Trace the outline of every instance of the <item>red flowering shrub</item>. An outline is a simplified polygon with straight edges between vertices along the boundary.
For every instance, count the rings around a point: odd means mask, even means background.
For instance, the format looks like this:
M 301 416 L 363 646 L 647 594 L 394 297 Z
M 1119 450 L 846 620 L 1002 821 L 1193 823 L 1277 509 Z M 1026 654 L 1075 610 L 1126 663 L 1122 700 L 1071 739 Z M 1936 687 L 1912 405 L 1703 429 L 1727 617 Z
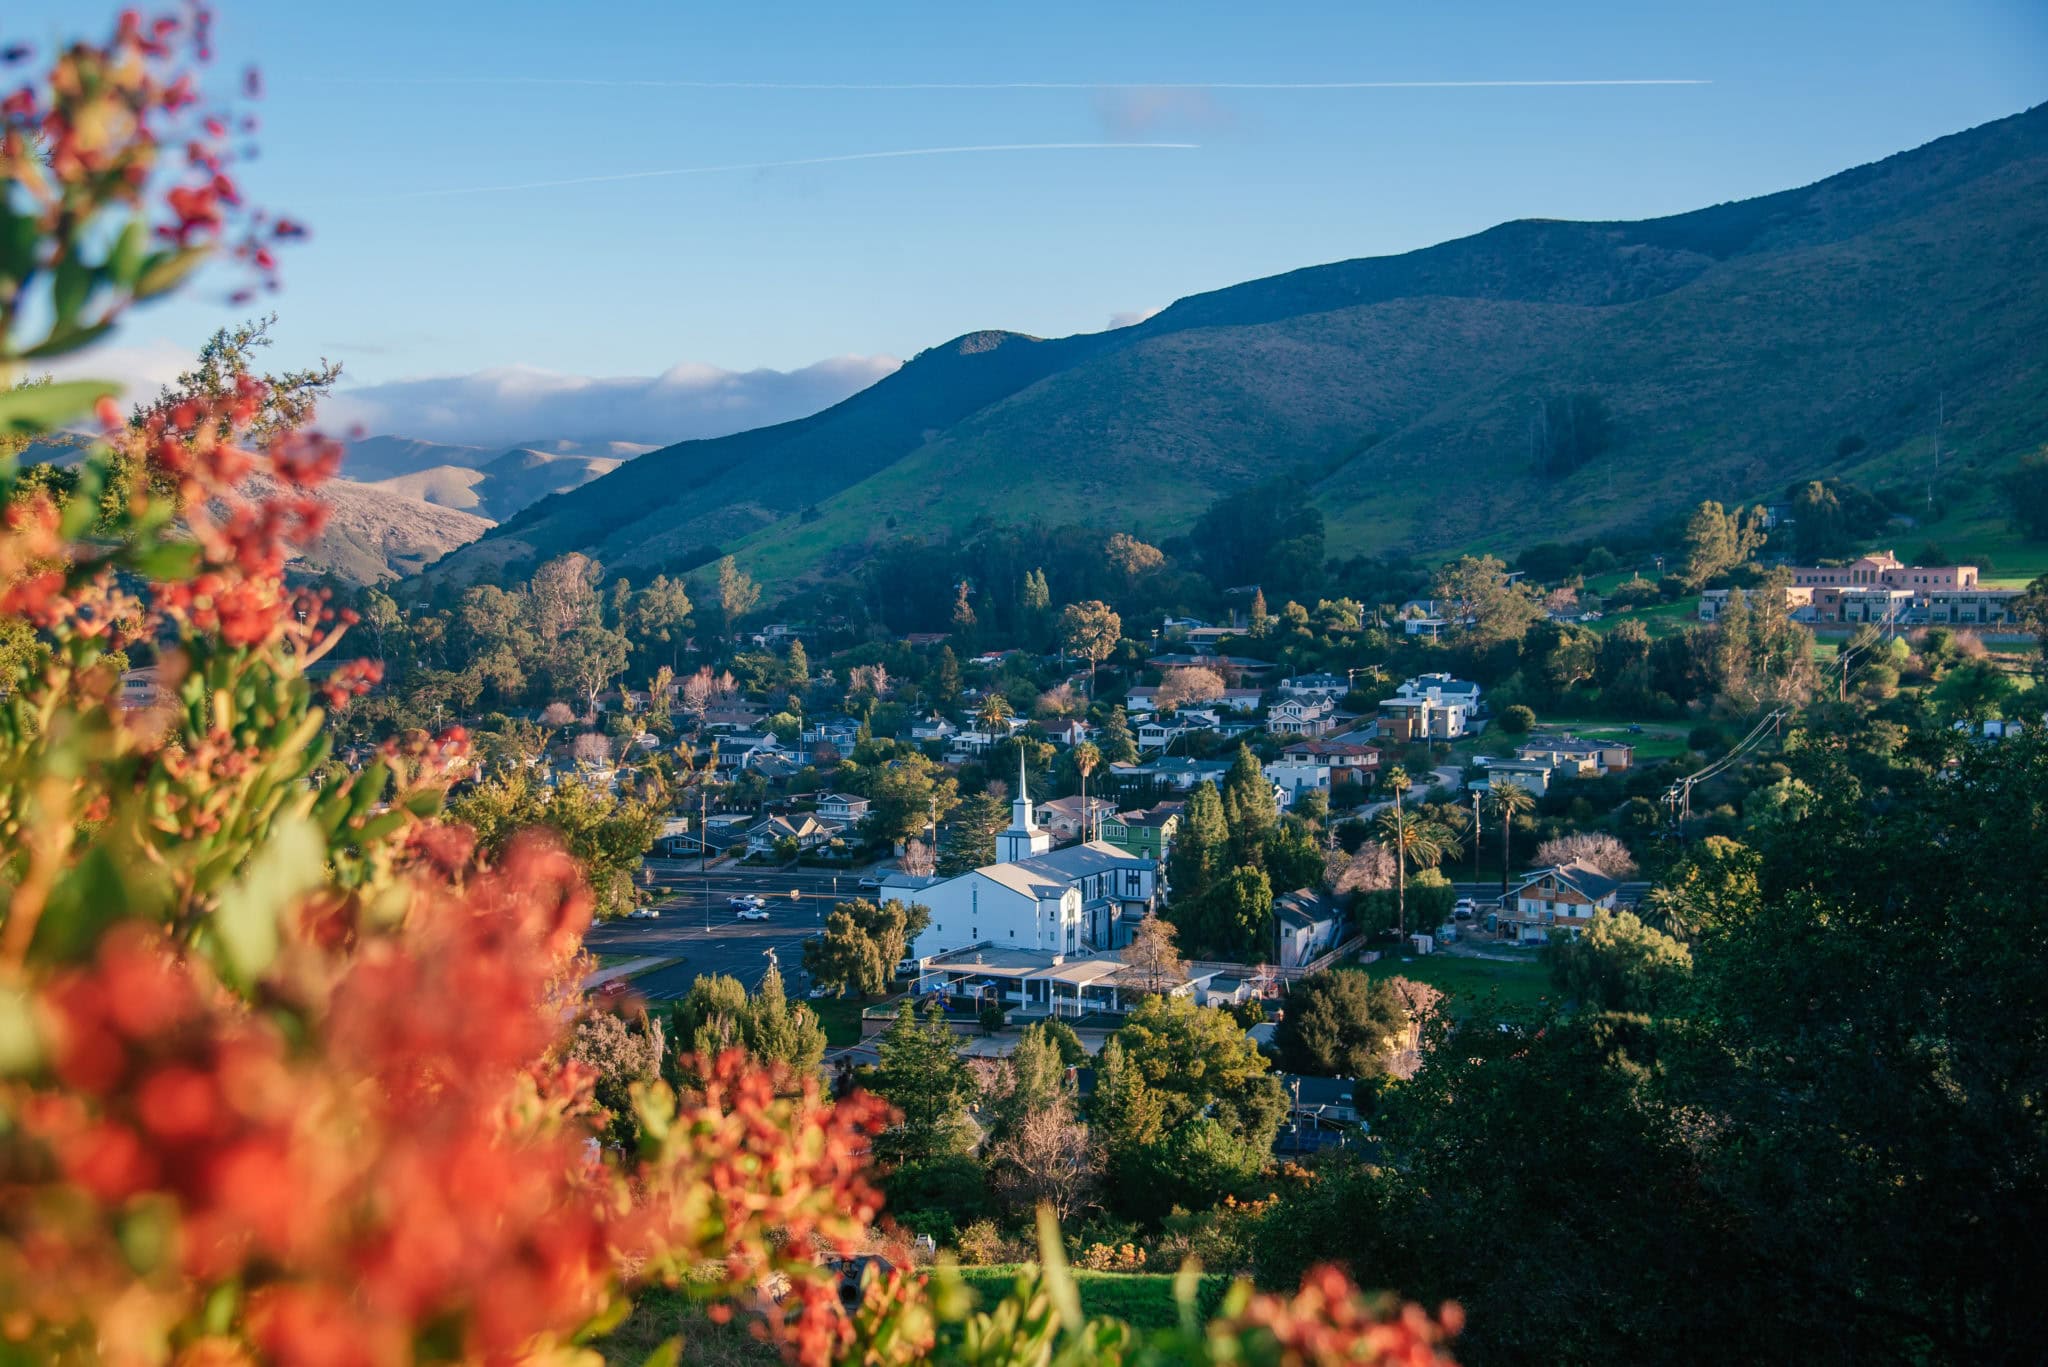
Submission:
M 1238 1292 L 1221 1321 L 1143 1346 L 1120 1324 L 1081 1324 L 1050 1237 L 1048 1276 L 939 1346 L 934 1323 L 965 1312 L 900 1269 L 872 1283 L 850 1314 L 818 1252 L 855 1249 L 880 1213 L 864 1155 L 888 1118 L 871 1098 L 827 1102 L 813 1077 L 793 1088 L 736 1052 L 691 1065 L 703 1088 L 680 1098 L 659 1081 L 632 1086 L 633 1126 L 611 1129 L 572 1050 L 591 898 L 580 871 L 553 840 L 529 835 L 488 865 L 440 806 L 468 759 L 462 730 L 398 739 L 358 773 L 329 764 L 323 716 L 379 682 L 362 661 L 310 676 L 346 631 L 323 597 L 288 584 L 287 554 L 318 532 L 339 446 L 292 430 L 254 439 L 267 396 L 259 382 L 242 378 L 124 420 L 99 384 L 0 389 L 0 434 L 30 437 L 97 411 L 104 442 L 61 499 L 0 457 L 0 610 L 34 627 L 39 653 L 0 686 L 0 1358 L 134 1363 L 589 1362 L 586 1340 L 618 1322 L 634 1286 L 658 1279 L 721 1300 L 782 1288 L 759 1326 L 798 1362 L 1018 1361 L 1120 1361 L 1435 1362 L 1444 1327 L 1415 1311 L 1384 1313 L 1332 1273 L 1288 1301 Z M 64 49 L 43 78 L 0 97 L 0 364 L 76 350 L 105 334 L 128 306 L 171 290 L 207 255 L 224 251 L 270 282 L 274 243 L 304 237 L 302 226 L 250 210 L 230 175 L 227 142 L 246 122 L 202 103 L 193 69 L 207 58 L 209 17 L 197 5 L 168 20 L 124 15 L 109 43 Z M 145 710 L 123 706 L 120 651 L 157 651 L 158 700 Z M 638 1135 L 632 1153 L 604 1144 L 606 1133 Z

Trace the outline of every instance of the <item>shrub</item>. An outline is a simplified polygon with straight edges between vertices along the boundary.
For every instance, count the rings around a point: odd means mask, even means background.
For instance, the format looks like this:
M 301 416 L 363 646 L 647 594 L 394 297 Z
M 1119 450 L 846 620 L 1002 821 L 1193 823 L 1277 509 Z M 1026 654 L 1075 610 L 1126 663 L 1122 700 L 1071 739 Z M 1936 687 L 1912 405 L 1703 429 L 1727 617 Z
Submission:
M 1536 723 L 1536 713 L 1529 707 L 1522 704 L 1514 704 L 1504 709 L 1500 718 L 1500 726 L 1503 732 L 1510 735 L 1527 735 Z

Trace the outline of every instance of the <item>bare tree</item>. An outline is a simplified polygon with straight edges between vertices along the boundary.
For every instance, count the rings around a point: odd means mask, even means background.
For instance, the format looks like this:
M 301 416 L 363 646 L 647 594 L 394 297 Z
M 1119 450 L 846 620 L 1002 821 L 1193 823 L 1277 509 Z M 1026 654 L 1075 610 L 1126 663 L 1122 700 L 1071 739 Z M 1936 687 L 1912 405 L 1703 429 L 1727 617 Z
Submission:
M 931 875 L 936 867 L 936 859 L 932 848 L 922 840 L 913 839 L 906 842 L 898 863 L 902 872 L 912 877 L 923 877 Z
M 1082 712 L 1085 708 L 1085 701 L 1069 683 L 1062 682 L 1040 695 L 1033 709 L 1040 717 L 1063 718 Z
M 1148 913 L 1140 922 L 1130 943 L 1120 953 L 1139 989 L 1154 993 L 1168 992 L 1187 980 L 1187 965 L 1177 952 L 1175 927 L 1156 914 Z
M 1584 832 L 1553 838 L 1544 842 L 1536 852 L 1536 864 L 1545 867 L 1577 863 L 1618 881 L 1634 877 L 1638 867 L 1626 844 L 1613 835 L 1602 832 Z
M 1343 893 L 1384 891 L 1394 886 L 1396 872 L 1393 854 L 1386 846 L 1375 841 L 1368 841 L 1354 854 L 1347 857 L 1339 853 L 1326 863 L 1326 879 L 1333 892 Z
M 612 750 L 610 739 L 603 734 L 595 731 L 587 731 L 577 735 L 571 743 L 571 757 L 580 764 L 600 766 L 610 761 Z
M 1157 704 L 1163 708 L 1218 700 L 1223 697 L 1227 686 L 1225 680 L 1217 670 L 1202 666 L 1192 666 L 1166 671 L 1157 694 Z
M 538 719 L 543 726 L 557 727 L 569 725 L 575 720 L 575 712 L 565 703 L 557 701 L 549 703 L 542 711 Z
M 1101 1176 L 1101 1156 L 1087 1126 L 1078 1122 L 1064 1097 L 1055 1105 L 1027 1113 L 1011 1134 L 990 1149 L 991 1174 L 998 1191 L 1016 1208 L 1028 1210 L 1044 1204 L 1063 1222 L 1088 1204 Z

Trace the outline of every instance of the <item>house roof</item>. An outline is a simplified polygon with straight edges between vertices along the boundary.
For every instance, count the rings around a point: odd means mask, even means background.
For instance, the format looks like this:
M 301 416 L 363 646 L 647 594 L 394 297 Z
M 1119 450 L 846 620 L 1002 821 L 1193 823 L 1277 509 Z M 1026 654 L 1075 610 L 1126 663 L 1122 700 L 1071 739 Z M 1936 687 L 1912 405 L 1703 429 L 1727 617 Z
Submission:
M 1159 803 L 1150 809 L 1129 811 L 1116 814 L 1115 819 L 1126 827 L 1163 827 L 1170 821 L 1178 819 L 1185 811 L 1186 803 L 1177 801 Z
M 1310 889 L 1303 888 L 1274 899 L 1274 912 L 1283 925 L 1308 930 L 1319 924 L 1333 923 L 1338 915 L 1335 908 Z
M 1620 882 L 1581 863 L 1575 863 L 1537 870 L 1528 875 L 1514 890 L 1517 895 L 1525 889 L 1551 877 L 1580 893 L 1592 901 L 1598 901 L 1616 892 L 1620 886 Z
M 1377 748 L 1361 743 L 1338 740 L 1302 740 L 1288 744 L 1284 749 L 1285 754 L 1301 753 L 1319 755 L 1372 756 L 1376 761 L 1378 754 Z

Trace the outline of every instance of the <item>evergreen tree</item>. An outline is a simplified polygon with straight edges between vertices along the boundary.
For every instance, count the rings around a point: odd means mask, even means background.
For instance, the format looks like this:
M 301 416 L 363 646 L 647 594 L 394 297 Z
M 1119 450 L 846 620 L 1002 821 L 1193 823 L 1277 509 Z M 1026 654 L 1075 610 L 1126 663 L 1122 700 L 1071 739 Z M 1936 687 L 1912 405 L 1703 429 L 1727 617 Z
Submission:
M 1221 799 L 1214 785 L 1205 781 L 1190 792 L 1169 859 L 1169 877 L 1175 909 L 1194 903 L 1207 893 L 1222 872 L 1228 857 L 1230 834 Z
M 1107 762 L 1128 764 L 1137 762 L 1138 752 L 1125 709 L 1122 705 L 1116 705 L 1111 710 L 1101 729 L 1098 747 Z
M 1250 630 L 1253 637 L 1264 638 L 1271 633 L 1274 623 L 1262 589 L 1255 592 L 1250 612 Z
M 1267 779 L 1248 746 L 1241 746 L 1225 778 L 1221 795 L 1223 809 L 1234 845 L 1241 858 L 1269 831 L 1278 824 L 1279 814 L 1271 780 Z
M 807 650 L 799 638 L 791 642 L 786 662 L 786 673 L 789 686 L 794 690 L 800 691 L 807 687 L 810 679 L 810 671 Z
M 875 1139 L 876 1155 L 892 1163 L 913 1163 L 965 1152 L 972 1142 L 973 1128 L 967 1109 L 976 1092 L 973 1075 L 957 1051 L 958 1041 L 935 1000 L 921 1019 L 906 999 L 888 1030 L 876 1040 L 879 1065 L 869 1078 L 870 1089 L 898 1111 L 898 1121 Z
M 949 706 L 958 699 L 962 686 L 958 657 L 949 645 L 942 645 L 937 656 L 930 683 L 931 696 L 940 705 Z

